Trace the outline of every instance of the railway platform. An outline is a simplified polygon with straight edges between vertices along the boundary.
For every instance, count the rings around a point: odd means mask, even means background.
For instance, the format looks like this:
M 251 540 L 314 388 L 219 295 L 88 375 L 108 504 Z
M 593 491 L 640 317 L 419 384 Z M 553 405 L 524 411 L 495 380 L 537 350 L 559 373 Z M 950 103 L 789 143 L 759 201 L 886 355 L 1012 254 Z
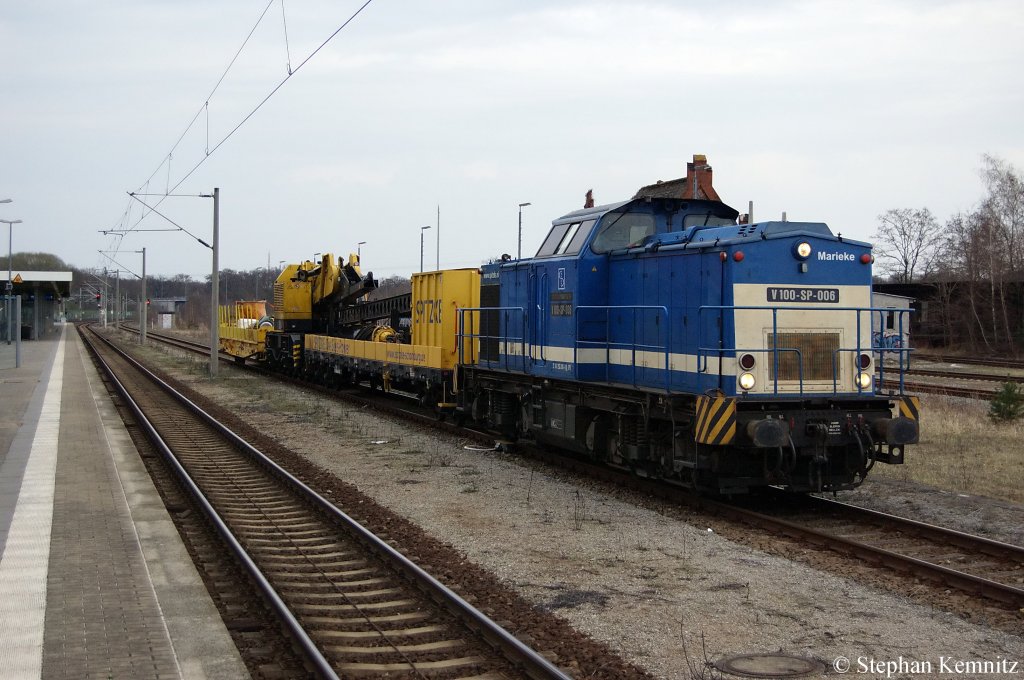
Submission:
M 13 347 L 0 342 L 0 674 L 5 678 L 244 678 L 250 677 L 174 526 L 73 325 L 67 324 L 52 339 L 22 343 L 21 368 L 14 368 Z

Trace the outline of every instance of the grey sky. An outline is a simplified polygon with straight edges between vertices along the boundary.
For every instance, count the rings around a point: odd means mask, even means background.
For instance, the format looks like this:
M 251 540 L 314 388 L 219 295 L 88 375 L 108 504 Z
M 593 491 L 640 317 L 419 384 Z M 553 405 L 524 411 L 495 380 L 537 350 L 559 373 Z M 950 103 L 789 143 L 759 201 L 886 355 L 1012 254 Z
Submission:
M 981 198 L 980 155 L 987 152 L 1024 167 L 1023 4 L 1017 0 L 846 2 L 422 2 L 375 0 L 177 189 L 182 194 L 222 189 L 222 268 L 246 269 L 331 252 L 347 255 L 361 240 L 364 266 L 382 276 L 418 269 L 420 226 L 434 223 L 441 204 L 441 267 L 470 266 L 516 248 L 517 204 L 525 200 L 523 254 L 533 254 L 553 218 L 582 206 L 585 191 L 592 187 L 600 204 L 630 197 L 640 185 L 681 176 L 694 152 L 708 155 L 720 196 L 743 213 L 752 199 L 756 218 L 824 221 L 849 237 L 868 240 L 880 212 L 897 207 L 929 207 L 941 221 Z M 141 232 L 117 239 L 97 232 L 137 223 L 140 211 L 125 194 L 147 182 L 154 193 L 175 185 L 226 134 L 287 74 L 280 0 L 275 3 L 208 106 L 173 155 L 168 173 L 167 153 L 204 101 L 267 1 L 39 0 L 0 6 L 0 197 L 15 201 L 0 207 L 0 218 L 15 219 L 14 251 L 51 251 L 77 266 L 103 266 L 98 250 L 147 248 L 149 273 L 208 275 L 209 251 L 181 233 Z M 285 0 L 291 62 L 295 67 L 362 3 Z M 207 241 L 211 231 L 211 201 L 172 197 L 159 210 Z M 138 225 L 141 230 L 170 226 L 154 214 Z M 435 229 L 427 232 L 426 262 L 433 267 Z M 125 252 L 116 258 L 137 272 L 140 256 Z

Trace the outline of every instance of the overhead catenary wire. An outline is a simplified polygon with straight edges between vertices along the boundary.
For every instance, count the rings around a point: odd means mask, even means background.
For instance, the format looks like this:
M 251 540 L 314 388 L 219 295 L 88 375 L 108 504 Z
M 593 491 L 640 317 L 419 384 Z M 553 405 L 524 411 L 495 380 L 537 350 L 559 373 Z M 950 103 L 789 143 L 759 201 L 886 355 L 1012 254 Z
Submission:
M 217 91 L 245 47 L 263 20 L 274 1 L 268 0 L 267 4 L 223 72 L 210 92 L 205 98 L 203 103 L 198 109 L 193 117 L 172 146 L 165 159 L 168 159 L 191 129 L 204 110 L 208 108 L 209 101 Z M 150 182 L 164 164 L 164 159 L 161 162 L 145 182 L 139 187 L 140 191 Z
M 266 5 L 234 55 L 201 105 L 172 146 L 169 152 L 137 191 L 147 191 L 151 182 L 166 162 L 168 166 L 167 170 L 166 193 L 170 194 L 170 163 L 173 153 L 194 125 L 201 114 L 206 111 L 207 133 L 207 147 L 206 152 L 209 156 L 209 101 L 217 91 L 231 69 L 255 32 L 264 19 L 274 0 L 268 0 Z M 129 232 L 149 215 L 142 210 L 139 218 L 131 228 L 126 225 L 131 222 L 130 215 L 132 203 L 130 200 L 122 218 L 122 227 Z
M 281 0 L 282 17 L 283 23 L 284 35 L 286 51 L 286 61 L 287 71 L 290 76 L 292 72 L 290 54 L 290 50 L 288 38 L 287 26 L 287 22 L 285 13 L 284 0 Z
M 174 221 L 162 213 L 153 206 L 150 206 L 143 201 L 133 192 L 129 192 L 129 196 L 140 203 L 144 206 L 176 227 L 181 231 L 190 236 L 201 244 L 208 248 L 213 248 L 208 243 Z M 165 194 L 164 198 L 171 196 L 171 194 Z
M 168 181 L 165 194 L 152 206 L 142 204 L 152 212 L 174 191 L 191 176 L 229 139 L 301 69 L 371 4 L 374 0 L 366 0 L 349 17 L 293 69 L 290 65 L 290 51 L 289 56 L 288 74 L 272 88 L 270 92 L 223 137 L 211 149 L 207 138 L 207 149 L 205 155 L 183 176 L 172 187 L 170 183 L 170 166 L 168 170 Z M 248 41 L 265 16 L 273 0 L 270 0 L 213 89 L 186 128 L 175 143 L 167 157 L 169 166 L 171 154 L 181 142 L 205 108 L 208 112 L 209 100 L 217 90 Z M 149 215 L 144 210 L 138 221 L 123 230 L 130 233 Z M 163 165 L 163 161 L 140 189 L 148 187 L 153 177 Z M 122 219 L 127 221 L 127 210 Z M 207 137 L 209 133 L 207 124 Z
M 366 0 L 353 14 L 286 76 L 229 132 L 210 150 L 208 155 L 202 159 L 168 191 L 174 191 L 208 160 L 206 159 L 211 155 L 230 138 L 271 98 L 307 63 L 339 33 L 355 19 L 374 0 Z

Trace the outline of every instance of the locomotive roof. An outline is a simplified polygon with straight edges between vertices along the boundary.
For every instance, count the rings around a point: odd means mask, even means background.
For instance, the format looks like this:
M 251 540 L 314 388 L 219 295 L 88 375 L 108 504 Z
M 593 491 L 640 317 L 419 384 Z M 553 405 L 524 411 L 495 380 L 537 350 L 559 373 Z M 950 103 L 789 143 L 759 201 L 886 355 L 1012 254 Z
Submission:
M 705 248 L 743 243 L 755 238 L 766 240 L 804 235 L 869 247 L 869 243 L 849 239 L 833 233 L 826 223 L 820 222 L 798 222 L 769 220 L 764 222 L 695 225 L 651 236 L 644 244 L 628 250 L 646 249 Z M 705 199 L 660 198 L 642 197 L 574 211 L 555 219 L 552 228 L 586 220 L 596 220 L 609 213 L 629 211 L 632 206 L 656 205 L 656 212 L 675 213 L 680 212 L 685 215 L 711 215 L 733 221 L 739 215 L 736 210 L 721 201 Z
M 702 212 L 712 207 L 723 208 L 722 212 L 734 218 L 738 215 L 738 211 L 720 201 L 701 199 L 658 198 L 642 197 L 573 211 L 554 220 L 553 225 L 567 221 L 578 221 L 586 219 L 596 219 L 607 213 L 629 206 L 655 203 L 665 206 L 670 206 L 676 210 L 688 205 L 698 208 L 695 212 Z

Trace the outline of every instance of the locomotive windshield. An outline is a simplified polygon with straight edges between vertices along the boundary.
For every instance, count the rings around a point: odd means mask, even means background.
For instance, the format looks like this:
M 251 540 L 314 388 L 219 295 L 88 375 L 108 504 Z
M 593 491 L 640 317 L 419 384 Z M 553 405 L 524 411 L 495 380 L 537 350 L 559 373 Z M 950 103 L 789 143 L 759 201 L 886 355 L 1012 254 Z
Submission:
M 604 253 L 614 250 L 641 245 L 644 240 L 655 233 L 655 219 L 653 215 L 646 213 L 625 212 L 623 213 L 607 213 L 602 220 L 602 226 L 591 246 L 591 250 L 596 253 Z

